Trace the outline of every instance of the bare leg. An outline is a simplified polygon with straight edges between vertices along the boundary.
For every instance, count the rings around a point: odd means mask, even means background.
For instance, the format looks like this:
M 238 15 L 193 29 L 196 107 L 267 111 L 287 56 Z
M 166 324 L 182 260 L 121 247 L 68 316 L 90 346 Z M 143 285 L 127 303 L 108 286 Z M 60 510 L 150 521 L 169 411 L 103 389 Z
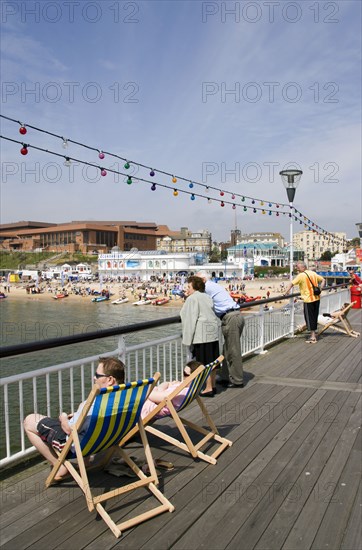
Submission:
M 55 453 L 41 438 L 37 430 L 37 426 L 39 421 L 46 416 L 35 413 L 27 416 L 24 421 L 24 429 L 26 434 L 28 438 L 31 443 L 46 460 L 53 466 L 57 461 L 57 457 Z M 62 477 L 67 475 L 68 471 L 63 464 L 57 472 L 57 478 Z
M 203 392 L 201 392 L 201 395 L 203 395 L 203 393 L 212 393 L 214 388 L 216 387 L 216 372 L 212 371 L 210 375 L 207 380 L 205 388 Z

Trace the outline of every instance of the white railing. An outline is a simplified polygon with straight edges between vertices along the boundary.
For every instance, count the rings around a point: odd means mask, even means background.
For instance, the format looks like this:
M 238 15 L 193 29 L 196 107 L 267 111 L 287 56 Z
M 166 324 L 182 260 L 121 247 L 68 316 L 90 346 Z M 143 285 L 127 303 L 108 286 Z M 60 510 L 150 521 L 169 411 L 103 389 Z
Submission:
M 58 416 L 61 411 L 74 412 L 80 402 L 85 400 L 92 386 L 93 376 L 98 364 L 99 354 L 84 358 L 0 379 L 1 396 L 2 402 L 1 433 L 5 435 L 1 439 L 1 455 L 0 466 L 11 464 L 33 453 L 35 447 L 29 447 L 23 429 L 23 421 L 27 414 L 37 412 L 50 416 Z M 182 345 L 181 333 L 164 338 L 127 347 L 123 336 L 119 337 L 117 349 L 102 354 L 102 356 L 118 356 L 126 366 L 126 380 L 132 380 L 151 377 L 156 371 L 161 372 L 161 380 L 181 380 L 184 365 L 189 359 L 189 350 Z M 304 323 L 302 302 L 294 303 L 292 298 L 286 307 L 266 312 L 261 304 L 259 312 L 245 316 L 245 326 L 241 340 L 243 357 L 256 353 L 263 353 L 265 347 L 284 338 L 293 336 L 298 326 Z M 342 290 L 337 292 L 329 293 L 321 297 L 320 313 L 338 310 L 344 303 L 349 301 L 349 290 Z

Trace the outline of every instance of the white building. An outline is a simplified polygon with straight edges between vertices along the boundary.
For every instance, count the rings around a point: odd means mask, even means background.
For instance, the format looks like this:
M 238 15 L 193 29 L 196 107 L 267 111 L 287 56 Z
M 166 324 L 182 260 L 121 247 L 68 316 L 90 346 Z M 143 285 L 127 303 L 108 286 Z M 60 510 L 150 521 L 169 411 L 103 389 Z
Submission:
M 185 276 L 193 274 L 202 269 L 207 271 L 211 276 L 219 278 L 241 278 L 254 275 L 254 265 L 251 258 L 242 259 L 236 263 L 228 261 L 227 262 L 210 264 L 198 261 L 198 254 L 186 253 L 179 253 L 167 254 L 162 251 L 140 251 L 134 252 L 114 251 L 109 254 L 100 254 L 98 258 L 98 271 L 100 276 L 118 278 L 139 279 L 144 281 L 155 280 L 159 278 L 169 280 L 173 279 L 178 276 Z
M 318 260 L 324 252 L 328 251 L 342 253 L 347 246 L 347 240 L 346 233 L 338 232 L 339 233 L 334 233 L 332 237 L 329 235 L 322 235 L 310 230 L 297 233 L 293 235 L 293 247 L 303 250 L 305 258 L 308 262 Z
M 253 266 L 273 266 L 284 267 L 288 262 L 288 253 L 286 249 L 279 246 L 277 242 L 264 243 L 260 242 L 244 242 L 232 247 L 227 250 L 228 255 L 227 257 L 228 261 L 236 265 L 241 265 L 245 261 L 250 261 Z

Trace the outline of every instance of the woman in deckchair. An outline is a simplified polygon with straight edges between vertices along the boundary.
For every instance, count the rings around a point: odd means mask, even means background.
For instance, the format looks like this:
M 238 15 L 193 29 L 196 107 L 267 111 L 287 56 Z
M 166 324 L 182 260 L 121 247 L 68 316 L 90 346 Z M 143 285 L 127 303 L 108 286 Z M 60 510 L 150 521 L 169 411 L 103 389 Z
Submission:
M 154 388 L 145 402 L 141 411 L 141 418 L 145 418 L 151 411 L 178 387 L 182 383 L 179 381 L 173 381 L 171 382 L 164 382 Z M 185 365 L 183 375 L 184 379 L 192 374 L 202 363 L 197 361 L 190 361 Z M 172 402 L 177 411 L 178 406 L 183 402 L 184 398 L 188 391 L 188 385 L 180 391 L 178 395 L 173 398 Z M 170 411 L 167 407 L 163 407 L 155 417 L 155 419 L 170 415 Z
M 29 440 L 50 464 L 54 465 L 58 459 L 53 449 L 54 447 L 60 452 L 65 444 L 68 436 L 71 432 L 71 426 L 75 424 L 81 413 L 86 401 L 84 401 L 79 406 L 74 415 L 68 415 L 63 411 L 58 418 L 51 418 L 35 413 L 28 415 L 24 421 L 24 428 Z M 124 382 L 124 364 L 116 358 L 100 358 L 99 362 L 94 378 L 94 383 L 101 388 L 125 383 Z M 55 481 L 59 482 L 68 476 L 68 471 L 63 464 L 59 469 Z M 78 434 L 81 440 L 88 428 L 89 423 L 85 421 L 82 426 L 81 430 Z M 91 407 L 87 415 L 87 419 L 91 417 L 93 407 Z

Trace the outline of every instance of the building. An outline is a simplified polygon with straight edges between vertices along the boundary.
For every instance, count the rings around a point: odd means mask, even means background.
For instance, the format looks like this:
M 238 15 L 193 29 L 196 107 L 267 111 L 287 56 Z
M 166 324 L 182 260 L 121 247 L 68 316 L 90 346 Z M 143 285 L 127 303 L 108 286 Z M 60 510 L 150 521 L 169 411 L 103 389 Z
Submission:
M 321 255 L 328 250 L 333 253 L 342 252 L 347 248 L 346 233 L 334 233 L 332 237 L 329 235 L 322 235 L 316 232 L 309 230 L 307 230 L 294 234 L 293 239 L 293 247 L 302 250 L 307 264 L 313 264 L 320 259 Z
M 271 244 L 269 243 L 277 244 L 281 248 L 285 247 L 285 242 L 283 237 L 280 233 L 264 232 L 255 232 L 247 234 L 243 234 L 238 230 L 232 230 L 231 233 L 231 242 L 232 246 L 239 244 L 256 243 L 260 243 Z
M 215 263 L 199 262 L 197 253 L 167 253 L 163 251 L 126 251 L 114 250 L 110 253 L 106 254 L 100 254 L 98 257 L 98 271 L 100 276 L 107 277 L 146 281 L 153 281 L 161 279 L 168 280 L 173 280 L 178 277 L 184 277 L 194 274 L 202 268 L 208 272 L 212 277 L 221 278 L 241 278 L 248 277 L 253 278 L 254 274 L 254 266 L 252 258 L 244 258 L 236 263 L 227 261 L 219 263 Z
M 16 251 L 29 251 L 72 252 L 80 252 L 84 254 L 106 252 L 116 246 L 125 251 L 135 248 L 142 250 L 156 249 L 157 238 L 160 234 L 158 225 L 153 222 L 119 221 L 73 221 L 68 223 L 58 224 L 46 224 L 38 222 L 21 222 L 0 225 L 0 247 L 5 250 Z M 166 230 L 162 234 L 166 234 Z
M 179 232 L 171 231 L 166 225 L 159 225 L 153 222 L 121 221 L 75 221 L 61 224 L 24 221 L 20 222 L 0 225 L 0 247 L 5 250 L 16 251 L 43 251 L 58 252 L 105 253 L 110 251 L 114 246 L 118 246 L 120 250 L 129 251 L 135 248 L 139 250 L 161 250 L 167 253 L 184 252 L 207 254 L 211 251 L 211 234 L 205 230 L 194 233 L 183 227 Z
M 360 245 L 362 248 L 362 223 L 356 223 L 356 228 L 357 226 L 358 233 L 360 240 Z
M 206 230 L 195 232 L 190 231 L 187 227 L 182 227 L 179 232 L 169 230 L 167 226 L 159 226 L 159 233 L 164 233 L 157 240 L 157 250 L 163 251 L 167 253 L 188 252 L 201 254 L 206 256 L 206 255 L 210 254 L 212 246 L 212 237 L 210 232 Z
M 242 263 L 247 259 L 253 259 L 253 266 L 272 266 L 283 267 L 289 263 L 289 253 L 287 248 L 281 246 L 276 242 L 244 242 L 227 249 L 227 261 L 236 265 Z

